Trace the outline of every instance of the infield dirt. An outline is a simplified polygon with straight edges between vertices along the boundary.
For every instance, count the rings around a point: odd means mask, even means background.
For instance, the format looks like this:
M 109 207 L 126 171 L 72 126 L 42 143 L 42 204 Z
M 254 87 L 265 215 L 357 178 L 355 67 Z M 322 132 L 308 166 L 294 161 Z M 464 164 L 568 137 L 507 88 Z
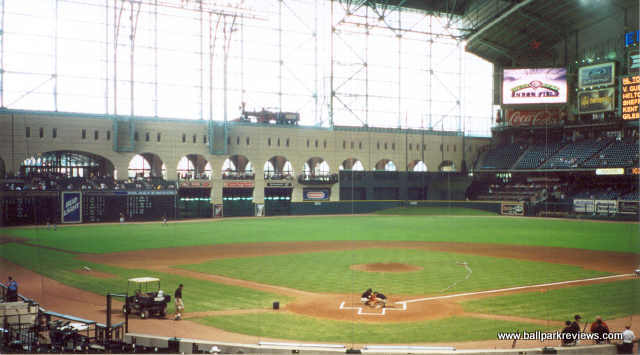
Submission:
M 485 314 L 465 313 L 458 302 L 472 298 L 488 297 L 508 293 L 540 291 L 568 286 L 562 285 L 533 289 L 463 297 L 452 300 L 438 300 L 409 304 L 406 311 L 388 310 L 384 316 L 357 315 L 357 311 L 340 310 L 339 306 L 343 301 L 347 305 L 359 305 L 359 294 L 321 294 L 173 268 L 172 265 L 199 263 L 213 259 L 357 249 L 377 247 L 418 249 L 539 261 L 579 266 L 589 269 L 619 274 L 628 273 L 640 263 L 640 256 L 632 253 L 603 252 L 578 249 L 484 244 L 414 242 L 296 242 L 233 244 L 148 250 L 97 255 L 93 254 L 77 255 L 82 260 L 128 268 L 151 269 L 190 277 L 265 291 L 294 297 L 295 300 L 283 306 L 280 311 L 328 319 L 364 322 L 405 322 L 438 319 L 453 316 L 461 316 L 526 322 L 561 328 L 561 323 L 552 321 Z M 0 268 L 20 281 L 20 292 L 39 301 L 46 308 L 61 312 L 99 321 L 105 318 L 105 297 L 70 287 L 27 270 L 8 262 L 0 260 Z M 179 322 L 158 319 L 148 320 L 131 319 L 130 327 L 136 332 L 170 336 L 249 343 L 261 341 L 279 340 L 231 333 L 199 324 L 187 319 L 211 315 L 219 315 L 274 312 L 267 309 L 187 313 L 186 320 Z M 446 343 L 461 349 L 476 348 L 511 348 L 512 341 L 487 340 L 478 342 Z M 399 265 L 375 265 L 364 265 L 374 272 L 402 272 Z M 622 329 L 633 317 L 627 317 L 617 320 L 606 320 L 610 327 L 617 330 Z M 518 342 L 518 347 L 538 347 L 542 344 L 536 341 Z M 388 303 L 394 308 L 393 302 L 407 299 L 400 295 L 392 295 Z M 120 320 L 121 315 L 117 310 L 114 314 L 114 323 Z M 633 324 L 633 330 L 640 333 L 640 324 Z M 615 280 L 602 280 L 580 283 L 587 284 Z M 123 304 L 116 302 L 113 309 L 119 310 Z M 94 275 L 99 278 L 108 275 Z
M 640 261 L 640 255 L 630 253 L 608 252 L 563 248 L 508 245 L 431 242 L 324 241 L 313 242 L 288 242 L 231 244 L 165 249 L 152 249 L 95 255 L 91 254 L 79 255 L 81 259 L 102 264 L 107 264 L 128 268 L 142 268 L 225 284 L 244 287 L 294 297 L 294 301 L 282 306 L 284 311 L 316 317 L 337 320 L 356 320 L 364 322 L 402 322 L 438 319 L 458 315 L 465 315 L 459 303 L 467 299 L 489 297 L 511 293 L 541 291 L 558 288 L 604 282 L 616 281 L 622 279 L 588 281 L 567 285 L 558 285 L 495 293 L 488 295 L 472 295 L 449 300 L 436 300 L 409 304 L 406 311 L 389 310 L 382 316 L 362 315 L 356 310 L 338 309 L 342 301 L 347 306 L 360 307 L 359 294 L 329 294 L 313 293 L 300 290 L 174 268 L 171 265 L 194 264 L 216 259 L 317 252 L 324 251 L 351 250 L 367 248 L 392 248 L 417 249 L 546 262 L 579 266 L 587 269 L 622 274 L 630 273 Z M 416 269 L 410 265 L 389 262 L 388 264 L 376 264 L 354 265 L 351 267 L 372 272 L 410 272 Z M 397 301 L 407 300 L 406 295 L 390 295 L 387 305 L 392 305 Z M 373 309 L 366 312 L 375 313 L 381 311 Z M 510 317 L 514 320 L 519 317 Z

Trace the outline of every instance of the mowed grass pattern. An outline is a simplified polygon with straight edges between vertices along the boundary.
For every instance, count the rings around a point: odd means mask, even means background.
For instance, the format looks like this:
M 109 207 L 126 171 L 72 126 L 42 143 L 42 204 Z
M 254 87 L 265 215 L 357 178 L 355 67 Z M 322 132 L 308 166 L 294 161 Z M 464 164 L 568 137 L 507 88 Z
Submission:
M 563 321 L 572 318 L 574 314 L 579 314 L 586 320 L 593 320 L 599 315 L 607 319 L 619 318 L 635 314 L 640 314 L 640 279 L 572 287 L 552 290 L 544 292 L 532 292 L 467 301 L 463 303 L 464 311 L 508 315 L 514 315 L 523 317 Z
M 240 315 L 208 317 L 196 320 L 201 323 L 234 332 L 240 332 L 254 336 L 305 341 L 330 342 L 346 344 L 357 343 L 365 344 L 398 343 L 452 342 L 495 339 L 497 332 L 507 332 L 525 329 L 529 331 L 543 330 L 551 330 L 552 328 L 532 324 L 472 318 L 456 317 L 430 321 L 406 323 L 384 323 L 348 322 L 329 320 L 324 320 L 298 315 L 274 312 L 255 315 Z
M 409 215 L 279 218 L 227 219 L 209 222 L 160 224 L 86 225 L 59 228 L 56 232 L 42 228 L 2 229 L 0 233 L 28 238 L 31 243 L 75 252 L 96 253 L 232 243 L 340 240 L 466 242 L 558 247 L 640 253 L 639 224 L 482 216 L 437 216 L 411 215 L 417 211 L 391 211 Z M 605 274 L 570 266 L 477 256 L 452 254 L 406 249 L 373 249 L 215 260 L 186 268 L 238 278 L 320 292 L 359 292 L 368 287 L 384 290 L 390 297 L 463 292 L 600 276 Z M 258 336 L 318 342 L 365 343 L 415 343 L 478 340 L 494 340 L 497 332 L 517 329 L 544 330 L 541 326 L 495 320 L 456 317 L 425 322 L 378 324 L 336 321 L 277 312 L 208 317 L 198 321 L 229 331 Z M 274 298 L 286 304 L 291 298 L 279 295 L 145 270 L 132 270 L 80 261 L 69 253 L 18 244 L 4 244 L 0 250 L 0 257 L 71 286 L 100 294 L 125 291 L 127 277 L 154 276 L 161 278 L 164 290 L 172 294 L 178 283 L 184 283 L 187 312 L 218 310 L 269 308 Z M 469 310 L 546 319 L 547 314 L 556 314 L 559 321 L 576 312 L 591 316 L 583 307 L 589 307 L 607 318 L 627 314 L 627 309 L 637 310 L 637 283 L 622 289 L 583 288 L 577 295 L 552 293 L 548 298 L 535 293 L 518 295 L 524 298 L 485 298 L 486 304 L 465 305 Z M 369 273 L 348 269 L 351 264 L 398 262 L 424 267 L 421 271 L 400 274 L 386 273 Z M 113 274 L 115 278 L 101 279 L 77 273 L 84 264 L 97 271 Z M 613 298 L 598 302 L 605 291 L 612 297 L 624 295 L 627 290 L 634 299 Z M 457 261 L 466 261 L 473 270 L 471 277 L 465 281 L 466 270 Z M 431 210 L 419 214 L 439 214 Z M 458 285 L 444 291 L 458 280 Z
M 0 233 L 27 238 L 37 244 L 71 251 L 89 253 L 101 253 L 158 248 L 237 243 L 291 241 L 349 240 L 420 241 L 510 244 L 517 245 L 548 246 L 596 250 L 640 253 L 640 232 L 636 223 L 620 223 L 560 220 L 532 218 L 517 218 L 470 216 L 348 216 L 324 217 L 226 219 L 217 221 L 192 223 L 174 223 L 164 227 L 159 223 L 141 224 L 82 225 L 60 228 L 56 231 L 48 231 L 44 228 L 4 229 Z
M 0 249 L 0 257 L 45 276 L 74 287 L 101 295 L 109 293 L 126 293 L 128 278 L 147 276 L 161 278 L 161 288 L 173 297 L 173 292 L 180 283 L 184 284 L 184 300 L 188 312 L 243 309 L 266 308 L 272 306 L 270 301 L 277 298 L 285 303 L 291 298 L 260 291 L 203 281 L 174 275 L 144 270 L 127 269 L 91 263 L 75 259 L 72 254 L 11 243 L 2 245 Z M 112 274 L 114 278 L 97 278 L 80 273 L 82 266 L 89 266 L 92 270 Z M 169 311 L 174 311 L 170 306 Z
M 396 215 L 419 216 L 497 216 L 497 213 L 484 210 L 470 208 L 456 207 L 445 208 L 423 207 L 395 207 L 374 212 L 374 214 L 381 215 Z
M 336 293 L 360 292 L 370 287 L 389 295 L 417 295 L 465 292 L 588 278 L 609 275 L 608 273 L 589 270 L 574 266 L 500 258 L 408 249 L 393 249 L 370 248 L 366 249 L 339 251 L 213 260 L 202 264 L 180 266 L 180 268 L 218 275 L 299 289 L 313 292 Z M 351 270 L 349 266 L 369 263 L 399 263 L 422 267 L 420 271 L 393 273 L 367 272 Z M 467 262 L 472 271 L 470 277 L 466 279 L 468 272 L 460 262 Z

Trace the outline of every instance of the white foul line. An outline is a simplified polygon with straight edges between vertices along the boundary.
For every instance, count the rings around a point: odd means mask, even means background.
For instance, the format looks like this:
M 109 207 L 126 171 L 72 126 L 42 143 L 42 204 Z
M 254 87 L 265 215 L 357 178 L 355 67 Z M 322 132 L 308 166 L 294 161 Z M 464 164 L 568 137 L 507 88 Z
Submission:
M 457 294 L 441 296 L 437 296 L 412 300 L 403 301 L 395 302 L 397 304 L 402 304 L 406 306 L 406 304 L 432 300 L 454 298 L 466 296 L 485 294 L 504 292 L 518 290 L 550 286 L 576 283 L 588 281 L 602 280 L 606 279 L 626 277 L 635 275 L 633 274 L 622 274 L 618 275 L 599 277 L 586 279 L 566 281 L 556 282 L 543 284 L 524 286 L 515 287 L 493 290 L 482 291 Z

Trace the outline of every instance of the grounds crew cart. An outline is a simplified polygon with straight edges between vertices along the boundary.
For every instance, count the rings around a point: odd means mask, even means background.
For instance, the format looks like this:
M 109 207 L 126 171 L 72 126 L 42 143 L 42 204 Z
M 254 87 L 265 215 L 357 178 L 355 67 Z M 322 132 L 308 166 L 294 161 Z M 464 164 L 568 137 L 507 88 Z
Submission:
M 160 279 L 152 277 L 140 277 L 136 278 L 132 278 L 128 280 L 127 294 L 125 304 L 123 307 L 123 313 L 134 314 L 138 314 L 143 319 L 153 316 L 164 317 L 166 314 L 167 306 L 171 299 L 170 295 L 165 295 L 160 288 Z

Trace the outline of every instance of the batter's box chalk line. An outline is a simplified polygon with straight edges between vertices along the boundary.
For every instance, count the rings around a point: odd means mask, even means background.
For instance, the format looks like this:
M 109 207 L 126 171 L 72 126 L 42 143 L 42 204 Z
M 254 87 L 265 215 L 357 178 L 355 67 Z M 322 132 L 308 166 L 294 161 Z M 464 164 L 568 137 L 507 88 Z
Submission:
M 405 302 L 395 302 L 403 306 L 401 308 L 389 307 L 385 307 L 381 308 L 381 312 L 368 312 L 364 311 L 364 307 L 345 306 L 346 302 L 344 300 L 339 307 L 340 310 L 358 310 L 357 315 L 367 315 L 382 316 L 386 315 L 386 311 L 406 311 L 407 307 Z

